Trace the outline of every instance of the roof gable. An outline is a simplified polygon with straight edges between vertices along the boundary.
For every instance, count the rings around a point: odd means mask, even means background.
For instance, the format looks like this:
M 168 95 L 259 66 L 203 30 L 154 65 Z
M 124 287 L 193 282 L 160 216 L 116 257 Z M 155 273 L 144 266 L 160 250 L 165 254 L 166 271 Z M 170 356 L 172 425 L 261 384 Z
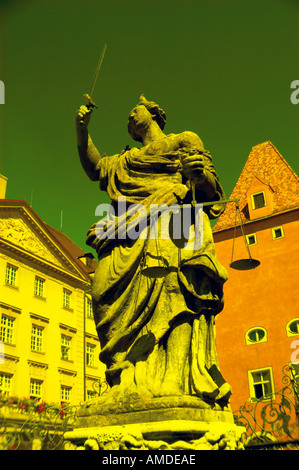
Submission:
M 70 252 L 65 248 L 54 234 L 25 201 L 11 200 L 1 200 L 0 207 L 0 246 L 4 247 L 8 250 L 18 254 L 25 258 L 29 258 L 34 262 L 45 267 L 50 270 L 58 272 L 62 275 L 71 278 L 75 281 L 88 282 L 89 277 L 84 265 L 80 261 L 76 260 Z
M 239 205 L 243 222 L 248 222 L 251 220 L 249 207 L 250 189 L 253 189 L 257 181 L 268 187 L 273 193 L 273 197 L 271 213 L 266 215 L 273 215 L 290 210 L 294 209 L 299 207 L 299 178 L 274 146 L 269 140 L 264 143 L 254 146 L 251 151 L 235 187 L 229 199 L 239 199 Z M 229 228 L 235 225 L 235 208 L 234 204 L 227 204 L 225 210 L 219 219 L 213 230 L 215 232 Z

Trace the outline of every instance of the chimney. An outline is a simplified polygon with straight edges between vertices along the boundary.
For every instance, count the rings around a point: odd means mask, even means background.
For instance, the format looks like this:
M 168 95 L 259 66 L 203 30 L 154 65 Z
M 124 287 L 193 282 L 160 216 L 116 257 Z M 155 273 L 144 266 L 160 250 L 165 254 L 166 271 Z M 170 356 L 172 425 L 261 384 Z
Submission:
M 0 199 L 5 199 L 6 195 L 7 178 L 4 176 L 0 174 Z

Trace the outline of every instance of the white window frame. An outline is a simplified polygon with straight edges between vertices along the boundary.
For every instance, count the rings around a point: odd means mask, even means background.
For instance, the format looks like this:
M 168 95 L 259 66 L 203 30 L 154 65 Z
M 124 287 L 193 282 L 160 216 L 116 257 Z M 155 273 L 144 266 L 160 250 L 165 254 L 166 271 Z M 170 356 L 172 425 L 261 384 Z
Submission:
M 8 374 L 0 372 L 0 393 L 10 395 L 12 392 L 12 380 L 13 376 L 10 374 Z
M 72 387 L 64 385 L 61 385 L 60 390 L 60 400 L 62 404 L 69 404 L 71 403 L 71 399 Z
M 61 334 L 61 359 L 64 360 L 70 361 L 71 359 L 71 353 L 72 341 L 72 337 L 64 334 Z
M 96 391 L 92 390 L 87 390 L 86 392 L 87 396 L 87 400 L 91 400 L 97 397 L 97 395 Z
M 32 324 L 31 333 L 31 351 L 38 352 L 43 352 L 44 340 L 44 328 L 38 325 Z
M 45 298 L 44 291 L 45 283 L 45 279 L 42 278 L 38 276 L 35 277 L 34 290 L 34 295 L 37 297 L 41 298 Z
M 90 343 L 86 343 L 86 365 L 91 367 L 95 367 L 95 366 L 96 346 L 94 344 Z
M 248 372 L 248 378 L 250 398 L 252 402 L 257 401 L 268 401 L 275 398 L 274 385 L 272 366 L 268 367 L 250 370 Z M 261 385 L 264 391 L 267 384 L 270 384 L 271 392 L 260 397 L 256 397 L 256 390 L 254 386 Z M 266 372 L 269 374 L 269 380 L 265 380 L 261 377 L 261 381 L 254 381 L 254 374 L 261 374 Z
M 69 290 L 65 288 L 63 288 L 63 308 L 70 310 L 72 309 L 72 292 Z
M 92 299 L 90 297 L 86 297 L 86 314 L 87 318 L 92 318 L 93 320 L 93 316 Z
M 14 318 L 9 316 L 9 315 L 2 314 L 1 318 L 0 333 L 0 339 L 3 343 L 8 344 L 14 344 L 14 323 L 15 319 Z
M 17 287 L 17 277 L 18 267 L 15 266 L 9 263 L 7 263 L 6 268 L 5 281 L 6 286 Z
M 32 398 L 42 399 L 43 382 L 40 380 L 31 378 L 30 383 L 30 387 L 29 396 Z

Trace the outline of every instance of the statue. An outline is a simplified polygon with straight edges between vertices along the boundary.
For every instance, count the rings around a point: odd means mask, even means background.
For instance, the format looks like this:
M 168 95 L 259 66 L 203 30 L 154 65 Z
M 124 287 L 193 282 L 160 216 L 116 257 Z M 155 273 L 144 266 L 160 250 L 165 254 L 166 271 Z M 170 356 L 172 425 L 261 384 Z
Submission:
M 88 232 L 87 244 L 97 250 L 99 262 L 92 284 L 94 318 L 101 347 L 100 359 L 107 367 L 106 377 L 111 389 L 98 400 L 116 402 L 124 397 L 133 396 L 151 399 L 161 397 L 195 396 L 207 403 L 228 403 L 232 388 L 222 378 L 219 368 L 214 335 L 215 317 L 223 308 L 223 285 L 227 279 L 227 273 L 224 267 L 217 261 L 209 219 L 219 217 L 225 206 L 216 202 L 225 198 L 209 153 L 204 147 L 200 138 L 193 131 L 166 135 L 163 131 L 166 120 L 165 112 L 154 102 L 150 102 L 142 95 L 139 102 L 130 113 L 128 121 L 128 131 L 133 139 L 142 144 L 141 148 L 127 148 L 117 155 L 101 157 L 88 132 L 88 125 L 93 111 L 82 105 L 76 115 L 76 123 L 78 150 L 83 169 L 92 181 L 99 181 L 100 190 L 107 192 L 115 209 L 114 219 L 119 230 L 123 220 L 118 220 L 117 205 L 119 198 L 125 198 L 126 204 L 142 204 L 149 214 L 150 204 L 189 204 L 192 200 L 192 187 L 197 201 L 202 202 L 216 201 L 204 207 L 203 216 L 203 245 L 196 250 L 185 250 L 171 238 L 150 240 L 146 236 L 135 239 L 111 237 L 101 238 L 97 236 L 97 223 Z M 162 259 L 169 268 L 164 276 L 143 275 L 146 256 L 154 262 Z

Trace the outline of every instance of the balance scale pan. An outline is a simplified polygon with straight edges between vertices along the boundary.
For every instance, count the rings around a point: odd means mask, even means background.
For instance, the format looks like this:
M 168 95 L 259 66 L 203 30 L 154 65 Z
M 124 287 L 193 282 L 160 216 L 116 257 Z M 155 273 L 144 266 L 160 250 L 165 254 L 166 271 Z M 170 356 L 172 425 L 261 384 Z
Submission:
M 246 258 L 248 259 L 242 259 L 234 261 L 230 264 L 230 267 L 237 270 L 247 270 L 254 269 L 260 265 L 260 261 L 250 258 Z

